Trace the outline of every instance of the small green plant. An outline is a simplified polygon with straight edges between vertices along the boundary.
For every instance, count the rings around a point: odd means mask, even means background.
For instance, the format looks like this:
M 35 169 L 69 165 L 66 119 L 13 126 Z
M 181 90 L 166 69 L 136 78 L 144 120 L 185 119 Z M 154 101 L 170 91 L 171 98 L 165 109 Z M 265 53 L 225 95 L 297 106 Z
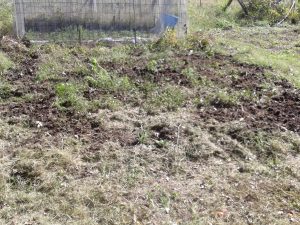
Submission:
M 295 152 L 299 154 L 300 152 L 300 140 L 298 139 L 296 139 L 292 141 L 292 148 Z
M 6 99 L 10 97 L 11 96 L 12 88 L 9 84 L 2 82 L 0 84 L 0 99 Z
M 62 74 L 64 69 L 62 64 L 60 64 L 54 61 L 49 61 L 51 62 L 46 62 L 41 65 L 40 65 L 39 69 L 37 73 L 37 80 L 40 81 L 50 80 L 55 81 L 53 80 L 58 80 L 60 79 L 60 75 Z
M 180 107 L 184 105 L 186 98 L 186 97 L 182 92 L 181 90 L 175 87 L 171 86 L 169 86 L 162 90 L 158 90 L 153 93 L 149 100 L 149 101 L 146 102 L 147 106 L 148 107 L 156 109 L 156 108 L 170 111 L 174 111 L 178 109 Z
M 134 89 L 134 85 L 131 82 L 128 77 L 120 77 L 111 74 L 103 68 L 97 63 L 96 59 L 92 59 L 91 62 L 92 66 L 92 70 L 94 74 L 93 76 L 88 76 L 85 78 L 87 82 L 90 87 L 98 88 L 105 92 L 110 93 L 122 92 L 129 91 Z
M 155 146 L 158 148 L 163 148 L 167 147 L 168 142 L 165 140 L 155 140 Z
M 209 105 L 211 105 L 219 107 L 231 107 L 236 105 L 239 104 L 239 96 L 234 93 L 228 93 L 230 92 L 223 90 L 221 90 L 211 96 L 209 96 L 207 100 L 206 100 Z
M 156 42 L 152 43 L 152 45 L 150 48 L 154 50 L 158 50 L 160 51 L 165 50 L 169 48 L 171 48 L 178 47 L 179 43 L 179 41 L 177 37 L 176 30 L 172 29 L 167 29 L 161 37 Z
M 41 175 L 41 171 L 39 167 L 34 161 L 35 160 L 27 159 L 22 159 L 24 160 L 19 160 L 14 163 L 13 168 L 10 175 L 12 184 L 17 186 L 18 185 L 22 186 L 23 185 L 29 185 L 38 181 Z
M 188 67 L 189 68 L 185 68 L 182 72 L 182 75 L 184 75 L 192 85 L 193 86 L 195 86 L 199 84 L 199 80 L 197 78 L 197 74 L 194 68 Z
M 148 98 L 151 94 L 152 93 L 154 92 L 157 87 L 158 86 L 154 83 L 147 81 L 142 83 L 138 86 L 139 90 L 139 91 L 143 92 L 143 93 L 145 96 L 145 98 Z
M 289 18 L 292 24 L 296 24 L 300 22 L 300 4 L 297 9 L 298 10 L 294 10 L 289 16 Z
M 149 72 L 156 73 L 158 72 L 158 62 L 155 60 L 151 60 L 147 63 L 146 68 Z
M 186 47 L 189 49 L 194 49 L 199 50 L 197 49 L 208 51 L 206 50 L 210 50 L 211 46 L 211 44 L 209 38 L 210 37 L 205 36 L 204 33 L 199 32 L 195 32 L 195 33 L 188 35 L 186 39 Z
M 162 193 L 159 199 L 159 201 L 160 203 L 167 213 L 169 213 L 170 209 L 171 201 L 169 194 L 163 193 Z
M 80 65 L 76 65 L 74 69 L 71 72 L 76 75 L 83 77 L 90 75 L 90 71 L 85 64 L 78 64 Z
M 90 74 L 90 72 L 86 65 L 78 58 L 73 55 L 73 50 L 57 45 L 53 44 L 49 44 L 41 47 L 45 54 L 42 54 L 41 58 L 41 62 L 38 69 L 37 74 L 37 80 L 40 81 L 52 80 L 53 81 L 63 81 L 67 75 L 82 76 L 86 76 Z
M 246 90 L 236 91 L 224 90 L 220 90 L 215 93 L 208 96 L 198 104 L 198 107 L 209 105 L 212 105 L 216 107 L 232 107 L 240 104 L 240 102 L 247 101 L 253 101 L 257 100 L 257 96 L 250 90 L 248 90 L 244 89 Z
M 3 53 L 0 50 L 0 75 L 6 71 L 13 66 L 13 64 L 9 58 Z
M 149 138 L 149 134 L 147 130 L 142 129 L 140 133 L 139 131 L 138 138 L 139 145 L 140 144 L 146 144 Z
M 75 84 L 69 83 L 61 83 L 56 86 L 56 93 L 57 97 L 56 104 L 59 108 L 63 110 L 74 109 L 80 111 L 86 110 L 87 106 L 87 104 L 81 96 L 80 95 L 79 96 L 81 87 Z

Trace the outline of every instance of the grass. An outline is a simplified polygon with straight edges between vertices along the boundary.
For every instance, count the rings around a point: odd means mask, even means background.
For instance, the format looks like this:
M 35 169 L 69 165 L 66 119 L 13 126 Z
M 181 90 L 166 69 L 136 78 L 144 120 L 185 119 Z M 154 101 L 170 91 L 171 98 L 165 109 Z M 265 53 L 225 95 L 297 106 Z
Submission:
M 289 80 L 298 87 L 300 87 L 300 59 L 297 48 L 298 34 L 291 29 L 281 28 L 270 28 L 267 30 L 264 28 L 253 28 L 249 29 L 241 28 L 229 33 L 227 32 L 217 32 L 215 36 L 218 44 L 215 49 L 224 54 L 229 54 L 233 55 L 235 59 L 244 62 L 255 64 L 266 67 L 271 67 L 281 76 Z M 245 35 L 251 35 L 254 31 L 256 35 L 249 39 L 245 39 L 244 36 Z M 244 35 L 240 35 L 242 31 Z M 289 38 L 285 38 L 288 34 Z
M 82 111 L 87 109 L 87 103 L 84 99 L 80 94 L 80 91 L 81 93 L 83 88 L 79 85 L 74 84 L 70 83 L 61 83 L 56 85 L 56 92 L 57 98 L 56 103 L 57 107 L 63 110 L 72 109 L 74 109 L 78 111 Z
M 239 9 L 235 7 L 231 8 L 226 12 L 222 10 L 225 5 L 227 1 L 221 0 L 217 0 L 212 3 L 204 4 L 201 7 L 198 1 L 190 1 L 188 9 L 188 13 L 190 22 L 189 27 L 191 33 L 216 28 L 226 29 L 234 27 L 238 25 L 237 21 L 237 17 L 236 15 L 239 11 Z
M 11 96 L 12 88 L 10 85 L 4 82 L 1 82 L 0 87 L 0 99 L 6 99 L 10 97 Z
M 97 67 L 95 71 L 95 75 L 92 77 L 93 76 L 88 76 L 85 78 L 87 82 L 90 87 L 98 88 L 108 93 L 125 92 L 130 91 L 135 88 L 134 87 L 128 77 L 120 77 L 109 74 L 106 70 L 98 66 Z
M 13 66 L 13 64 L 10 59 L 6 56 L 6 54 L 1 51 L 0 52 L 0 75 L 6 71 Z
M 188 7 L 188 13 L 190 21 L 189 28 L 192 33 L 195 32 L 209 30 L 214 28 L 223 29 L 228 29 L 237 28 L 241 26 L 263 26 L 274 25 L 287 15 L 289 8 L 282 4 L 276 7 L 271 8 L 272 0 L 252 0 L 250 5 L 247 8 L 249 15 L 245 16 L 242 10 L 237 1 L 233 1 L 232 5 L 224 12 L 224 7 L 228 1 L 224 0 L 206 1 L 201 5 L 199 1 L 191 0 Z M 293 24 L 297 24 L 299 20 L 299 5 L 295 11 L 286 19 L 287 22 Z
M 169 111 L 173 111 L 176 110 L 184 105 L 186 101 L 186 97 L 184 93 L 176 87 L 170 86 L 161 90 L 157 90 L 153 92 L 147 103 L 146 101 L 146 108 L 149 108 L 149 111 L 160 109 Z
M 256 18 L 257 22 L 253 23 L 256 24 L 260 23 L 264 27 L 255 26 L 247 21 L 246 22 L 252 27 L 239 27 L 245 23 L 243 19 L 239 21 L 238 16 L 239 8 L 235 5 L 226 12 L 221 11 L 225 3 L 224 1 L 218 1 L 212 4 L 204 4 L 201 8 L 196 0 L 190 4 L 189 13 L 191 22 L 190 27 L 191 32 L 204 31 L 208 29 L 210 34 L 215 40 L 214 51 L 233 55 L 235 59 L 244 62 L 260 65 L 266 67 L 272 66 L 280 75 L 299 87 L 300 73 L 300 60 L 297 47 L 298 39 L 297 26 L 294 27 L 295 32 L 292 31 L 293 28 L 288 28 L 268 27 L 267 22 L 263 24 L 264 18 Z M 265 14 L 259 13 L 262 15 L 268 15 L 272 16 L 270 12 Z M 253 9 L 253 14 L 258 12 Z M 245 36 L 251 36 L 251 38 L 245 38 Z M 260 10 L 261 10 L 261 7 L 255 7 Z M 230 31 L 226 31 L 229 27 Z M 252 15 L 253 19 L 256 16 Z
M 42 55 L 41 61 L 42 62 L 38 70 L 37 76 L 37 80 L 42 82 L 48 80 L 56 80 L 58 81 L 63 80 L 67 73 L 72 73 L 73 71 L 81 75 L 85 75 L 89 73 L 88 69 L 85 64 L 84 64 L 77 58 L 72 56 L 75 50 L 76 52 L 77 47 L 71 48 L 65 48 L 61 46 L 55 45 L 49 45 L 45 46 L 44 52 L 46 53 Z M 77 50 L 80 51 L 80 49 Z
M 12 6 L 12 2 L 8 0 L 1 0 L 0 3 L 0 37 L 4 36 L 5 35 L 12 34 L 13 28 L 13 19 Z

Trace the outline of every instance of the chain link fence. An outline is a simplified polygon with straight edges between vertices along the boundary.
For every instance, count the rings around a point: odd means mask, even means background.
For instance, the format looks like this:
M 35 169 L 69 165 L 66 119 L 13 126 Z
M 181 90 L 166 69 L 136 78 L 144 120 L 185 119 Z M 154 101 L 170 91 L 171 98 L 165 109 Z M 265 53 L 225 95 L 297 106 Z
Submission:
M 85 41 L 106 39 L 127 38 L 135 40 L 154 37 L 159 35 L 169 27 L 176 29 L 178 35 L 184 35 L 187 29 L 186 0 L 14 0 L 15 16 L 15 29 L 18 37 L 26 37 L 31 40 L 42 41 Z

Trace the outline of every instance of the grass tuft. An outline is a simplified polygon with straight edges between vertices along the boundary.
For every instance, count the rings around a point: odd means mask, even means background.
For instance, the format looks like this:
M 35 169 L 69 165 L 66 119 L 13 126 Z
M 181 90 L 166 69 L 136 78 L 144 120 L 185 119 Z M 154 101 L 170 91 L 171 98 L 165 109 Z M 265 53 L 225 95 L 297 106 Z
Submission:
M 96 59 L 92 59 L 92 66 L 94 74 L 93 76 L 88 76 L 85 78 L 87 82 L 90 87 L 97 88 L 108 93 L 114 93 L 121 92 L 130 91 L 134 89 L 134 85 L 133 85 L 128 77 L 121 77 L 108 73 L 105 69 L 98 65 Z
M 61 83 L 55 86 L 57 87 L 55 88 L 57 97 L 55 104 L 59 109 L 63 110 L 74 109 L 77 111 L 85 111 L 87 108 L 87 103 L 80 94 L 81 92 L 82 86 L 76 84 L 70 83 Z
M 151 109 L 155 111 L 155 109 L 158 109 L 170 111 L 175 111 L 180 107 L 181 107 L 185 104 L 186 96 L 179 88 L 173 86 L 169 86 L 161 90 L 157 90 L 153 92 L 151 96 L 146 103 L 146 108 L 148 108 L 151 112 Z
M 13 66 L 13 64 L 11 60 L 2 52 L 0 50 L 0 75 L 7 71 L 7 70 Z
M 1 0 L 0 3 L 0 38 L 5 35 L 7 35 L 12 34 L 13 30 L 13 20 L 12 1 L 8 0 Z M 0 61 L 1 63 L 1 59 Z

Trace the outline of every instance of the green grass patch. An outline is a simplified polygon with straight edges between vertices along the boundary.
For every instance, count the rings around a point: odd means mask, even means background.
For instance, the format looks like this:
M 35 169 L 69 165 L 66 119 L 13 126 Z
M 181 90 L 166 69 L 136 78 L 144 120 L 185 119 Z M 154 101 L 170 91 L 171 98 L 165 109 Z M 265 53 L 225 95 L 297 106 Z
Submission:
M 55 104 L 58 108 L 64 111 L 67 110 L 73 109 L 77 111 L 86 111 L 88 108 L 88 103 L 82 96 L 82 92 L 83 86 L 77 84 L 71 83 L 61 83 L 57 85 L 56 86 L 55 90 L 57 98 Z
M 295 86 L 300 87 L 300 55 L 295 51 L 282 48 L 278 52 L 275 47 L 273 48 L 269 48 L 261 43 L 262 44 L 254 43 L 248 43 L 247 40 L 244 41 L 238 38 L 234 39 L 227 37 L 225 38 L 223 37 L 218 40 L 221 45 L 217 50 L 224 54 L 228 54 L 229 53 L 228 49 L 230 49 L 230 53 L 234 55 L 234 58 L 240 61 L 265 67 L 271 67 L 276 70 L 278 74 L 292 82 Z M 283 43 L 278 44 L 278 48 L 281 48 L 280 44 L 285 44 Z
M 189 28 L 192 33 L 194 32 L 206 30 L 213 28 L 219 28 L 226 29 L 231 28 L 237 26 L 237 14 L 240 9 L 236 7 L 231 7 L 228 11 L 224 12 L 223 9 L 227 1 L 223 0 L 218 0 L 211 3 L 204 4 L 200 7 L 199 1 L 190 1 L 188 6 L 189 24 Z
M 13 30 L 13 18 L 12 1 L 6 0 L 1 0 L 0 3 L 0 38 L 5 35 L 11 34 Z M 0 61 L 1 63 L 1 59 Z
M 94 74 L 91 76 L 87 76 L 85 79 L 90 87 L 101 89 L 103 91 L 108 93 L 127 92 L 131 91 L 135 88 L 134 86 L 128 77 L 124 76 L 125 77 L 120 77 L 116 75 L 110 73 L 98 64 L 96 59 L 93 59 L 91 63 L 92 65 L 92 69 Z
M 150 111 L 154 111 L 158 109 L 163 110 L 170 111 L 174 111 L 181 107 L 185 104 L 187 97 L 180 89 L 174 86 L 168 86 L 168 87 L 161 89 L 156 89 L 151 95 L 146 103 L 145 107 Z
M 12 89 L 11 85 L 10 85 L 5 82 L 1 82 L 0 85 L 0 100 L 2 99 L 6 99 L 10 97 L 11 95 Z
M 101 45 L 89 50 L 91 51 L 86 54 L 91 58 L 95 58 L 99 63 L 126 63 L 130 62 L 130 53 L 132 50 L 130 45 L 121 45 L 115 46 L 111 48 L 102 46 Z
M 80 76 L 85 76 L 89 74 L 89 70 L 84 62 L 78 57 L 74 54 L 74 50 L 69 48 L 53 44 L 49 44 L 42 47 L 41 52 L 43 52 L 37 73 L 37 77 L 38 81 L 42 81 L 49 80 L 59 81 L 63 79 L 68 74 L 72 74 Z M 76 52 L 79 53 L 80 51 Z
M 0 75 L 6 71 L 13 66 L 13 64 L 11 60 L 6 56 L 6 54 L 0 51 Z
M 250 90 L 232 91 L 234 90 L 226 89 L 221 89 L 219 90 L 211 91 L 208 95 L 201 98 L 195 98 L 194 102 L 197 106 L 199 108 L 207 106 L 224 107 L 228 108 L 236 106 L 240 104 L 244 101 L 244 102 L 255 101 L 257 100 L 257 95 L 256 97 L 255 93 Z

